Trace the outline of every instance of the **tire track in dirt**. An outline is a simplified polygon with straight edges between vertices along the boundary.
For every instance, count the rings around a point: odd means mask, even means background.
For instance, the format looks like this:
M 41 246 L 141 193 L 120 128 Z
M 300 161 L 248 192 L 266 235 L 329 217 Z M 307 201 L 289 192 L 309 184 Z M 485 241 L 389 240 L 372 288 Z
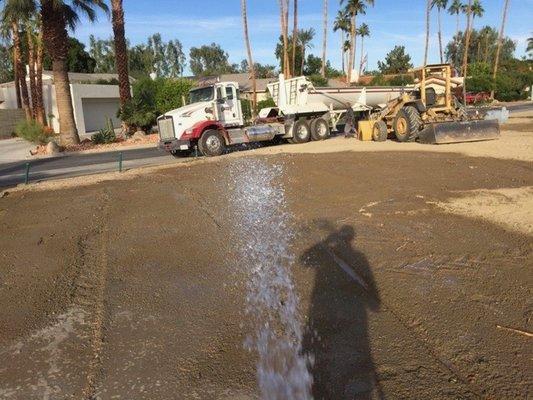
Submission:
M 95 222 L 95 226 L 90 234 L 79 240 L 79 246 L 82 261 L 75 286 L 74 304 L 84 310 L 87 316 L 86 322 L 88 329 L 86 333 L 89 343 L 90 354 L 84 386 L 81 392 L 84 399 L 94 399 L 97 395 L 96 391 L 97 385 L 103 373 L 101 366 L 104 348 L 105 336 L 105 327 L 109 320 L 105 302 L 105 294 L 107 286 L 108 270 L 108 253 L 109 231 L 108 227 L 109 207 L 109 195 L 105 189 L 99 202 L 103 205 L 101 211 Z

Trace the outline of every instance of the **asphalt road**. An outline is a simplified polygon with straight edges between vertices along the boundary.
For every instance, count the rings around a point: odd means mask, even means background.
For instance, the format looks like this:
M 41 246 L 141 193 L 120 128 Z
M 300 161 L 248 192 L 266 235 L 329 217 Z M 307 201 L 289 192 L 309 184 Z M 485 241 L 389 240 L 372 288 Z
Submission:
M 30 162 L 29 182 L 45 180 L 87 175 L 108 172 L 117 171 L 119 167 L 119 151 L 107 152 L 63 155 L 58 157 L 39 159 Z M 184 161 L 188 159 L 177 159 L 154 147 L 138 149 L 122 150 L 123 158 L 123 170 L 131 169 L 143 166 L 169 164 Z M 14 186 L 25 182 L 26 161 L 19 161 L 15 162 L 0 164 L 0 187 Z M 521 112 L 533 109 L 533 103 L 527 104 L 517 104 L 506 107 L 512 112 Z

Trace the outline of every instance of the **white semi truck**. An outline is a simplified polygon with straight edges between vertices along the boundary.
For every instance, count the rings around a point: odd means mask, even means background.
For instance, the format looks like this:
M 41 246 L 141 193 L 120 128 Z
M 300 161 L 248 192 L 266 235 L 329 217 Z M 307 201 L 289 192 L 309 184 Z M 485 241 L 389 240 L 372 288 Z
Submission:
M 328 137 L 349 107 L 355 112 L 364 113 L 401 95 L 407 89 L 398 87 L 349 88 L 330 88 L 316 89 L 304 76 L 285 80 L 281 74 L 279 81 L 268 85 L 268 89 L 277 107 L 263 109 L 254 123 L 247 126 L 243 116 L 238 84 L 234 82 L 221 82 L 191 90 L 188 105 L 168 112 L 158 118 L 160 141 L 159 147 L 177 156 L 188 155 L 196 146 L 204 156 L 216 156 L 222 154 L 227 147 L 244 143 L 272 141 L 281 137 L 292 143 L 303 143 L 312 140 L 323 140 Z

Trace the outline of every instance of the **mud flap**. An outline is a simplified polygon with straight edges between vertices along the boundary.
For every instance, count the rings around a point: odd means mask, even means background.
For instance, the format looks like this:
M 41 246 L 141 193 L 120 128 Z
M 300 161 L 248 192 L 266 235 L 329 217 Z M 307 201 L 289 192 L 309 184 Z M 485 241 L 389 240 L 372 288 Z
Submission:
M 418 139 L 420 143 L 429 144 L 441 144 L 465 142 L 476 141 L 491 140 L 498 139 L 500 135 L 500 128 L 498 120 L 477 120 L 450 122 L 434 123 L 427 125 L 419 132 Z

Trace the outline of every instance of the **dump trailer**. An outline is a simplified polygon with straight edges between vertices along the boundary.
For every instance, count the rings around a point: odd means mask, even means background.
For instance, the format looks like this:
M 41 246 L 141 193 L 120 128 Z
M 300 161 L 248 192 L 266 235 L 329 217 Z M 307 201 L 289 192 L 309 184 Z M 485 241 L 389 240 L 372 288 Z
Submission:
M 370 113 L 369 119 L 372 123 L 369 127 L 372 131 L 372 137 L 376 140 L 386 140 L 389 135 L 393 135 L 401 142 L 417 141 L 428 144 L 441 144 L 498 139 L 500 135 L 499 121 L 495 119 L 486 119 L 484 115 L 476 111 L 470 112 L 454 97 L 451 88 L 451 66 L 447 64 L 434 64 L 412 70 L 417 82 L 415 90 L 403 93 L 398 97 L 388 102 L 385 106 Z M 434 88 L 427 85 L 428 78 L 441 81 L 444 87 L 443 93 L 437 93 Z

